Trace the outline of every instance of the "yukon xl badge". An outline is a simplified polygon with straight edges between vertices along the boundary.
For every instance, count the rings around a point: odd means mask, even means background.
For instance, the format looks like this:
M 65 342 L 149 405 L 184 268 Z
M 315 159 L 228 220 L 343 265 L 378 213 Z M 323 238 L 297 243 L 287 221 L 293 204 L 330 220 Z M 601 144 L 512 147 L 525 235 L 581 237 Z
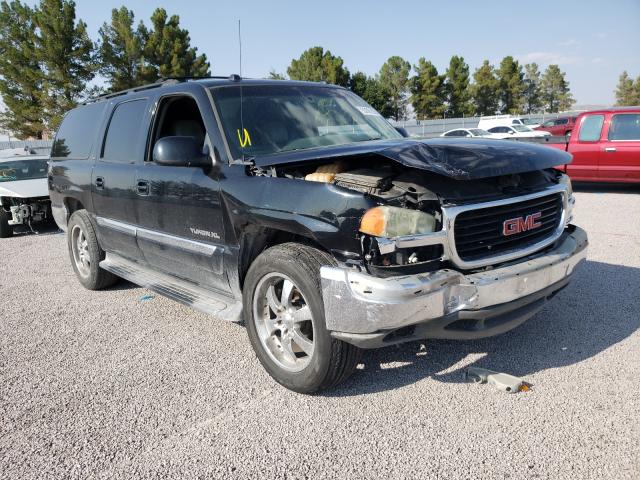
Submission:
M 211 238 L 219 240 L 220 238 L 219 234 L 218 233 L 190 227 L 190 230 L 193 235 L 197 235 Z
M 508 236 L 542 227 L 542 223 L 538 221 L 541 216 L 541 212 L 537 212 L 523 217 L 518 217 L 506 220 L 503 223 L 503 235 Z

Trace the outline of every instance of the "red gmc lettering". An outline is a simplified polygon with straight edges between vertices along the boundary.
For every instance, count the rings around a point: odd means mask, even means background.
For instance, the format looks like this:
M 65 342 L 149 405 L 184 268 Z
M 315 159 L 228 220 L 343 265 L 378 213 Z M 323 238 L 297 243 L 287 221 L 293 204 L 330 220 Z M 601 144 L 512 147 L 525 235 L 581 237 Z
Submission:
M 521 217 L 505 220 L 503 223 L 503 235 L 507 236 L 538 228 L 543 225 L 539 220 L 541 217 L 541 212 L 536 212 L 525 217 Z

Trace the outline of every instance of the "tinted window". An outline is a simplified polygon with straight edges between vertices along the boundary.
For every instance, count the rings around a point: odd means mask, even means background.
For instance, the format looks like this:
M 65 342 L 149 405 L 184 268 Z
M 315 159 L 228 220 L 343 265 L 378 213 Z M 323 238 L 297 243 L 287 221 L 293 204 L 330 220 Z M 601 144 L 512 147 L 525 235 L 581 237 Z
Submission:
M 600 138 L 601 130 L 603 125 L 604 119 L 604 115 L 598 114 L 600 115 L 589 115 L 585 116 L 582 120 L 579 136 L 579 141 L 598 141 Z
M 461 130 L 455 130 L 450 132 L 449 132 L 445 135 L 448 136 L 452 137 L 465 136 L 466 134 L 466 132 Z
M 146 99 L 141 99 L 127 102 L 117 105 L 111 118 L 103 146 L 102 159 L 106 161 L 129 163 L 134 163 L 135 159 L 136 149 L 141 140 L 140 135 L 146 108 Z
M 89 156 L 93 142 L 97 132 L 106 103 L 102 102 L 79 107 L 67 113 L 58 131 L 52 147 L 51 158 L 64 158 L 85 159 Z
M 613 116 L 611 124 L 609 128 L 609 140 L 640 140 L 640 114 L 618 114 Z
M 559 119 L 556 121 L 556 125 L 564 125 L 568 123 L 568 119 L 564 118 L 565 119 Z

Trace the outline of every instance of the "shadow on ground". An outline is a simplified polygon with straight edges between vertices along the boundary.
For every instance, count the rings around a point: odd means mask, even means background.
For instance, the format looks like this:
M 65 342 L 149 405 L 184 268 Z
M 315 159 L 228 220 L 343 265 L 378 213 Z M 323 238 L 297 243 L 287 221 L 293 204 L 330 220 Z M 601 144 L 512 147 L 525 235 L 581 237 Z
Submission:
M 366 352 L 363 360 L 365 368 L 356 372 L 350 380 L 333 391 L 327 392 L 326 396 L 348 396 L 395 389 L 428 377 L 438 381 L 454 383 L 462 382 L 462 371 L 472 365 L 525 377 L 530 374 L 547 369 L 568 366 L 595 356 L 633 334 L 640 326 L 640 319 L 632 306 L 640 296 L 640 269 L 597 262 L 586 262 L 580 266 L 570 285 L 549 302 L 543 310 L 523 325 L 503 335 L 478 341 L 465 341 L 429 340 L 404 344 Z M 470 354 L 481 357 L 474 362 L 455 367 Z

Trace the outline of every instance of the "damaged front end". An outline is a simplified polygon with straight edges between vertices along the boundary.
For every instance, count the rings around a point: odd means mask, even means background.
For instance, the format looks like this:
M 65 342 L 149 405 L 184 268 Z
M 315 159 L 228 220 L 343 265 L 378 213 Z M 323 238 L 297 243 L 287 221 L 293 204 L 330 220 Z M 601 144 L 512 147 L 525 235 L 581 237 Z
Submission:
M 430 168 L 418 168 L 381 153 L 370 153 L 280 164 L 264 170 L 264 174 L 303 181 L 328 183 L 375 200 L 374 206 L 361 212 L 357 237 L 361 247 L 359 264 L 323 267 L 321 272 L 327 327 L 336 338 L 367 348 L 422 338 L 474 339 L 505 332 L 534 315 L 546 301 L 567 284 L 575 268 L 586 256 L 587 237 L 583 231 L 570 224 L 574 201 L 569 177 L 550 167 L 555 162 L 568 160 L 566 156 L 557 156 L 537 170 L 521 171 L 511 165 L 499 168 L 496 163 L 464 170 L 459 162 L 454 169 L 449 158 L 449 176 L 438 165 L 438 174 Z M 403 156 L 417 155 L 415 150 Z

